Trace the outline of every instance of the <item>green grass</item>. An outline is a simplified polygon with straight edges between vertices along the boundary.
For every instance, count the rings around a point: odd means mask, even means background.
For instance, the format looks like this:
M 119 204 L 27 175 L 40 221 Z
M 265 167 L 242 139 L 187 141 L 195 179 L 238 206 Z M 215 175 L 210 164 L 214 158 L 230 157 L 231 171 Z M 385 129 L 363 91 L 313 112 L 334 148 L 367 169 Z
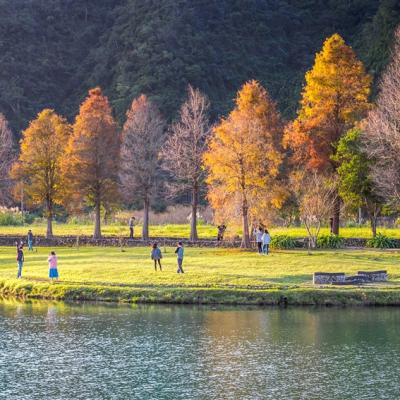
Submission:
M 276 304 L 281 296 L 287 296 L 290 304 L 400 304 L 400 274 L 398 270 L 399 253 L 395 251 L 357 250 L 317 251 L 310 255 L 305 251 L 276 251 L 267 257 L 236 249 L 212 249 L 186 248 L 184 267 L 186 274 L 176 274 L 176 261 L 172 248 L 167 248 L 163 260 L 163 272 L 155 272 L 149 256 L 150 248 L 129 248 L 123 253 L 118 248 L 83 247 L 78 250 L 73 248 L 58 248 L 60 281 L 52 284 L 47 277 L 47 255 L 50 249 L 39 247 L 37 253 L 26 253 L 26 260 L 21 281 L 16 279 L 15 250 L 11 247 L 0 247 L 0 294 L 5 295 L 65 299 L 82 299 L 91 300 L 202 303 Z M 318 271 L 355 273 L 359 270 L 387 269 L 390 277 L 390 283 L 370 285 L 363 288 L 347 287 L 335 288 L 331 286 L 314 288 L 312 284 L 312 273 Z
M 190 234 L 190 228 L 189 224 L 165 224 L 167 225 L 150 226 L 150 236 L 155 237 L 188 238 Z M 85 224 L 78 225 L 74 224 L 68 224 L 54 223 L 53 228 L 53 234 L 63 236 L 89 236 L 93 235 L 93 225 Z M 0 235 L 26 235 L 28 229 L 32 229 L 33 233 L 37 235 L 45 235 L 46 231 L 46 225 L 42 223 L 23 226 L 0 226 Z M 129 228 L 125 225 L 102 225 L 102 232 L 103 236 L 129 236 Z M 201 238 L 215 238 L 217 233 L 217 228 L 211 225 L 198 225 L 198 233 Z M 141 226 L 135 226 L 135 237 L 141 237 Z
M 154 237 L 189 238 L 190 229 L 189 224 L 168 224 L 162 225 L 150 226 L 150 236 Z M 53 230 L 55 235 L 69 235 L 73 236 L 82 235 L 93 235 L 93 225 L 87 225 L 63 224 L 55 223 Z M 46 231 L 46 224 L 37 224 L 22 226 L 0 226 L 0 235 L 16 235 L 20 236 L 25 235 L 28 229 L 32 229 L 35 235 L 44 235 Z M 340 235 L 346 237 L 368 238 L 372 237 L 371 231 L 369 227 L 356 227 L 352 228 L 341 228 Z M 282 228 L 278 227 L 270 229 L 272 235 L 288 235 L 292 237 L 306 237 L 307 233 L 305 228 L 298 227 Z M 104 236 L 126 236 L 130 233 L 126 225 L 115 225 L 102 225 L 102 232 Z M 211 225 L 198 225 L 199 238 L 216 238 L 217 228 Z M 400 238 L 400 228 L 378 228 L 378 232 L 380 232 L 391 238 Z M 135 237 L 141 236 L 141 226 L 135 227 Z M 329 234 L 329 228 L 321 228 L 321 235 L 325 235 Z M 228 236 L 237 232 L 230 232 L 228 227 Z

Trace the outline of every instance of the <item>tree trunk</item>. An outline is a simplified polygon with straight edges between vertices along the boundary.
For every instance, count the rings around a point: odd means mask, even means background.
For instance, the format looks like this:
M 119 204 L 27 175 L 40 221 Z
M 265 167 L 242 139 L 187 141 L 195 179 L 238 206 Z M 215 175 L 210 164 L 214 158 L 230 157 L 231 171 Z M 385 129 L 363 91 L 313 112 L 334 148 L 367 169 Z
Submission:
M 339 197 L 338 196 L 335 200 L 333 208 L 332 225 L 332 233 L 336 235 L 339 235 L 340 214 L 340 205 L 341 201 Z
M 142 239 L 144 240 L 148 240 L 149 238 L 149 213 L 150 203 L 149 199 L 146 194 L 146 196 L 144 200 L 144 213 L 143 218 L 142 235 Z
M 51 238 L 53 237 L 52 220 L 52 213 L 48 213 L 47 219 L 47 223 L 46 238 Z
M 375 239 L 377 232 L 377 217 L 375 215 L 371 215 L 370 217 L 370 221 L 372 233 L 372 235 Z
M 248 209 L 247 202 L 245 199 L 243 202 L 242 209 L 243 227 L 242 242 L 241 247 L 245 248 L 249 248 L 251 247 L 249 231 L 248 213 Z
M 53 211 L 52 202 L 48 197 L 46 200 L 46 205 L 47 211 L 46 209 L 47 219 L 47 223 L 46 238 L 52 238 L 53 236 L 52 221 L 53 215 Z
M 190 236 L 190 240 L 193 241 L 197 241 L 198 239 L 197 226 L 197 219 L 198 199 L 198 189 L 197 185 L 195 185 L 192 190 L 192 210 L 191 217 Z
M 95 222 L 94 233 L 93 237 L 96 239 L 100 239 L 101 237 L 101 225 L 100 206 L 100 201 L 97 200 L 95 206 Z

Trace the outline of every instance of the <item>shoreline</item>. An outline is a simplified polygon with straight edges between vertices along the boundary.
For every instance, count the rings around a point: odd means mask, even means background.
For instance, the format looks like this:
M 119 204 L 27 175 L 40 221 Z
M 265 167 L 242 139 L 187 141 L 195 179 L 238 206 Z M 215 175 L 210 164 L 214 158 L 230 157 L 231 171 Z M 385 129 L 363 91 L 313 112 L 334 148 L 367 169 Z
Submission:
M 244 289 L 240 288 L 206 287 L 184 287 L 120 285 L 109 285 L 73 284 L 66 282 L 41 282 L 25 279 L 11 279 L 9 280 L 0 280 L 0 296 L 7 298 L 70 301 L 88 301 L 122 303 L 153 304 L 182 304 L 205 305 L 227 305 L 290 306 L 400 306 L 400 289 L 392 288 L 360 287 L 349 287 L 341 289 L 335 287 L 301 288 L 278 288 L 260 289 L 252 288 Z

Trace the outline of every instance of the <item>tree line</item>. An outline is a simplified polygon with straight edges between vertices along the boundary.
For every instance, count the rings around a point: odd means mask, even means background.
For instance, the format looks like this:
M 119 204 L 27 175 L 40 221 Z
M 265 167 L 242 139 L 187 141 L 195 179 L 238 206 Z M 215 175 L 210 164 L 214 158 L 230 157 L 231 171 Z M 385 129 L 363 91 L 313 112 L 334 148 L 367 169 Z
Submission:
M 159 184 L 166 183 L 166 195 L 176 196 L 184 192 L 191 195 L 191 240 L 197 240 L 197 210 L 201 194 L 205 190 L 207 200 L 214 210 L 216 221 L 230 223 L 241 221 L 243 246 L 250 246 L 250 227 L 270 220 L 275 213 L 296 213 L 309 231 L 310 237 L 316 237 L 322 224 L 330 220 L 332 232 L 339 235 L 340 217 L 343 205 L 355 209 L 362 207 L 370 220 L 372 231 L 376 235 L 376 221 L 385 206 L 397 207 L 400 200 L 399 116 L 400 78 L 400 30 L 396 30 L 392 53 L 392 60 L 383 75 L 375 105 L 370 102 L 371 78 L 351 47 L 337 33 L 326 39 L 320 52 L 316 54 L 314 65 L 306 74 L 297 116 L 293 121 L 284 121 L 268 91 L 256 80 L 247 81 L 238 91 L 233 111 L 212 125 L 209 116 L 210 103 L 205 94 L 190 86 L 175 122 L 168 125 L 155 104 L 144 94 L 133 100 L 121 130 L 118 126 L 107 98 L 99 88 L 91 89 L 72 125 L 53 110 L 44 109 L 23 132 L 18 155 L 13 151 L 12 134 L 3 115 L 0 119 L 0 180 L 3 201 L 9 200 L 11 194 L 23 190 L 32 203 L 43 206 L 48 222 L 47 236 L 52 236 L 52 221 L 56 205 L 61 204 L 73 212 L 92 206 L 95 212 L 94 237 L 101 237 L 101 209 L 110 212 L 122 202 L 129 204 L 138 197 L 144 210 L 142 237 L 148 239 L 149 211 Z

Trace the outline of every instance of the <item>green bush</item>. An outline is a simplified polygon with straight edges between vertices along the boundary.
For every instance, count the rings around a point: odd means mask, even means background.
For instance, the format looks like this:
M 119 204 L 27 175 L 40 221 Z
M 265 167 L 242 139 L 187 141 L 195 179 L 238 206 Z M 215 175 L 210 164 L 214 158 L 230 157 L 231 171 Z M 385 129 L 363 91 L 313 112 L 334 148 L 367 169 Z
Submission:
M 271 247 L 275 249 L 292 249 L 297 247 L 296 242 L 294 238 L 286 235 L 279 235 L 272 237 L 271 243 Z
M 331 249 L 337 249 L 343 247 L 344 239 L 341 237 L 337 235 L 331 234 L 329 235 L 324 235 L 320 236 L 317 240 L 317 246 L 318 248 Z
M 0 225 L 3 226 L 19 226 L 23 225 L 23 216 L 21 212 L 16 208 L 12 208 L 0 207 Z
M 384 235 L 380 233 L 378 233 L 375 237 L 368 240 L 367 243 L 367 247 L 384 249 L 385 248 L 394 248 L 395 246 L 395 242 L 391 239 Z

